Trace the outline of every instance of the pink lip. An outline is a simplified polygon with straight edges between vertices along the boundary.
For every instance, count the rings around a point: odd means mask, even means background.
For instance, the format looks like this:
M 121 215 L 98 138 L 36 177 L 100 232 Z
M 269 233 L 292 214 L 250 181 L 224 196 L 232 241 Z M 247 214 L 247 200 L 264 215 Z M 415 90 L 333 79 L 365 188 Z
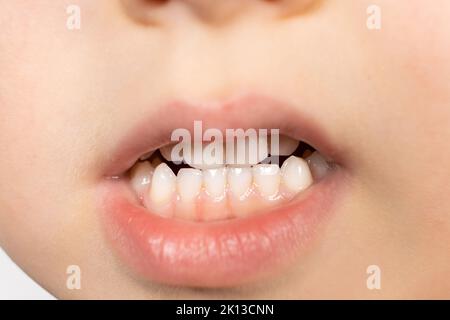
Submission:
M 245 218 L 211 222 L 193 222 L 161 217 L 151 213 L 140 205 L 126 181 L 119 179 L 106 179 L 99 186 L 100 204 L 106 235 L 120 258 L 145 279 L 165 284 L 198 287 L 226 287 L 239 285 L 270 276 L 302 256 L 313 241 L 319 227 L 332 212 L 337 199 L 343 188 L 344 175 L 342 169 L 336 169 L 327 177 L 314 185 L 291 202 L 283 206 Z M 339 162 L 339 154 L 322 132 L 287 106 L 266 98 L 252 96 L 221 105 L 205 107 L 179 103 L 170 104 L 149 119 L 147 124 L 141 124 L 125 137 L 106 168 L 106 176 L 114 176 L 122 174 L 144 153 L 170 141 L 170 132 L 176 128 L 190 128 L 195 120 L 203 120 L 204 127 L 224 128 L 278 128 L 285 133 L 312 144 L 324 154 Z

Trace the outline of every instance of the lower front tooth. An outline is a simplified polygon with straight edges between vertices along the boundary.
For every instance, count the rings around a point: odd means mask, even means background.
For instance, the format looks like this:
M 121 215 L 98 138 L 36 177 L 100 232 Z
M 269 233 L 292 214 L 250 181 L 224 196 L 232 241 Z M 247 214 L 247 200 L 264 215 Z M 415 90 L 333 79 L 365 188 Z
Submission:
M 279 191 L 280 177 L 280 168 L 275 164 L 260 164 L 253 167 L 253 176 L 254 182 L 260 192 L 261 196 L 266 197 L 272 197 L 276 195 Z
M 214 198 L 223 198 L 225 193 L 226 179 L 226 171 L 225 166 L 217 169 L 211 169 L 203 170 L 203 181 L 206 191 L 208 195 Z
M 201 189 L 202 183 L 202 170 L 187 168 L 183 168 L 178 171 L 177 177 L 177 190 L 181 201 L 187 202 L 194 201 L 199 194 Z
M 299 157 L 291 156 L 284 162 L 281 168 L 282 184 L 290 191 L 295 192 L 299 192 L 305 189 L 311 185 L 313 181 L 310 170 L 306 161 Z
M 252 173 L 250 168 L 234 167 L 228 169 L 228 182 L 230 190 L 237 198 L 241 198 L 247 193 L 251 186 L 253 178 Z
M 176 190 L 176 176 L 167 164 L 161 163 L 155 170 L 152 178 L 152 182 L 150 192 L 150 198 L 153 203 L 159 205 L 168 203 L 172 200 Z

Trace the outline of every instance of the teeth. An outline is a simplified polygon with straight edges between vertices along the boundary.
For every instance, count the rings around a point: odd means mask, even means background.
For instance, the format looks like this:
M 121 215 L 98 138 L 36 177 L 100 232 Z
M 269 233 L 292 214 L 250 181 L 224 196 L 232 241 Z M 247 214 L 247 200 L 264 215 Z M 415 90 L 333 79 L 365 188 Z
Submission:
M 231 167 L 235 167 L 250 166 L 255 165 L 261 162 L 268 157 L 268 145 L 267 136 L 262 135 L 254 139 L 247 138 L 244 140 L 235 139 L 233 144 L 230 140 L 226 146 L 226 164 Z
M 199 169 L 215 169 L 223 167 L 224 161 L 224 150 L 223 145 L 218 145 L 216 146 L 214 142 L 209 143 L 203 143 L 201 148 L 194 148 L 195 142 L 191 146 L 190 153 L 187 149 L 187 154 L 183 154 L 184 161 L 192 167 Z M 186 151 L 186 149 L 183 150 Z
M 187 149 L 174 144 L 166 146 L 160 149 L 161 157 L 151 156 L 151 160 L 138 162 L 131 170 L 129 174 L 129 180 L 138 197 L 142 199 L 142 203 L 151 211 L 163 216 L 202 221 L 217 220 L 246 216 L 258 210 L 292 199 L 293 195 L 307 189 L 316 179 L 320 179 L 326 175 L 330 169 L 330 165 L 319 152 L 305 151 L 302 158 L 290 155 L 280 168 L 277 163 L 267 163 L 267 141 L 259 140 L 258 145 L 250 147 L 250 142 L 247 136 L 244 146 L 238 146 L 236 140 L 233 148 L 232 163 L 228 163 L 228 150 L 216 152 L 217 148 L 210 143 L 204 143 L 200 151 L 194 149 L 194 144 Z M 280 136 L 279 149 L 275 152 L 270 150 L 272 156 L 285 155 L 290 154 L 298 148 L 299 142 L 286 136 Z M 162 162 L 164 157 L 167 161 L 180 160 L 196 168 L 180 168 L 177 176 L 166 163 Z M 244 159 L 237 157 L 239 152 L 245 153 L 244 164 L 239 165 L 236 161 Z M 273 139 L 269 142 L 271 147 L 278 144 L 277 140 Z M 227 155 L 227 165 L 219 165 L 224 159 Z M 152 153 L 141 156 L 147 159 Z M 259 143 L 263 143 L 262 149 Z
M 296 150 L 299 145 L 299 141 L 284 135 L 279 135 L 279 143 L 278 150 L 276 150 L 276 144 L 271 144 L 271 155 L 289 156 L 290 155 Z
M 225 195 L 226 177 L 226 171 L 225 166 L 217 169 L 208 169 L 203 171 L 203 181 L 206 191 L 211 197 L 216 198 L 221 198 Z
M 197 169 L 184 168 L 180 169 L 177 175 L 177 190 L 181 200 L 185 202 L 193 201 L 199 194 L 201 189 L 202 183 L 202 171 Z
M 278 193 L 280 181 L 280 168 L 275 164 L 260 164 L 253 167 L 253 176 L 255 184 L 258 188 L 260 193 L 263 197 L 270 197 L 274 196 Z
M 316 151 L 306 158 L 307 163 L 308 163 L 314 178 L 319 179 L 323 178 L 327 173 L 330 168 L 330 167 L 328 163 L 319 152 Z
M 311 185 L 313 181 L 309 167 L 307 163 L 304 159 L 293 156 L 290 156 L 283 164 L 281 170 L 282 182 L 290 191 L 295 192 L 299 192 L 305 189 Z
M 152 183 L 150 193 L 150 198 L 152 202 L 159 205 L 161 204 L 165 204 L 171 201 L 173 197 L 176 190 L 176 177 L 172 170 L 165 163 L 161 163 L 155 170 L 152 179 Z
M 250 168 L 233 167 L 228 169 L 228 182 L 230 190 L 236 197 L 240 198 L 246 195 L 250 188 L 252 183 L 252 172 Z
M 137 193 L 141 197 L 142 197 L 147 188 L 150 184 L 153 173 L 153 169 L 149 162 L 138 162 L 134 167 L 131 172 L 130 178 L 130 182 L 132 187 Z

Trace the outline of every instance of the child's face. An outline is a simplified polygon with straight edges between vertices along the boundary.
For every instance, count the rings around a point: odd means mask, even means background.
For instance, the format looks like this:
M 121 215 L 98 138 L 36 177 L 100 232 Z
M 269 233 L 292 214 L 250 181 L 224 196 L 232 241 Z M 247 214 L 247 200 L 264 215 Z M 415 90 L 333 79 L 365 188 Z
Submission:
M 59 298 L 341 298 L 450 297 L 450 90 L 450 0 L 437 0 L 430 4 L 423 0 L 376 1 L 381 13 L 381 30 L 372 30 L 367 27 L 369 1 L 311 0 L 253 1 L 229 1 L 225 4 L 205 0 L 169 1 L 163 4 L 134 0 L 60 1 L 0 0 L 0 181 L 0 244 L 27 273 Z M 315 238 L 281 268 L 274 268 L 269 254 L 264 272 L 258 269 L 250 282 L 231 273 L 242 261 L 235 257 L 225 259 L 217 272 L 215 258 L 199 256 L 178 273 L 162 269 L 170 264 L 147 263 L 147 251 L 121 238 L 122 229 L 113 229 L 107 208 L 120 206 L 104 196 L 105 176 L 122 173 L 111 169 L 129 136 L 140 127 L 143 144 L 155 145 L 156 128 L 175 125 L 178 118 L 185 127 L 192 125 L 181 104 L 164 113 L 165 106 L 174 101 L 196 102 L 197 120 L 218 119 L 210 123 L 234 126 L 222 103 L 238 96 L 248 97 L 230 112 L 241 113 L 251 127 L 272 118 L 298 126 L 289 113 L 299 114 L 305 124 L 312 123 L 331 147 L 330 161 L 338 162 L 331 192 L 319 185 L 310 193 L 332 193 L 334 203 L 316 217 L 321 222 L 307 235 Z M 81 290 L 68 290 L 66 270 L 71 264 L 81 267 Z M 81 29 L 70 30 L 65 26 L 73 11 L 66 12 L 67 7 L 75 2 L 81 10 Z M 369 290 L 366 284 L 370 265 L 381 268 L 381 290 Z M 257 96 L 284 102 L 289 107 L 277 109 L 269 102 L 260 116 Z M 190 290 L 194 287 L 224 288 L 228 276 L 233 287 L 221 290 Z M 191 244 L 181 230 L 179 236 L 188 253 Z M 201 269 L 206 280 L 200 278 L 191 265 Z M 206 274 L 208 264 L 220 279 Z M 146 123 L 152 134 L 145 134 L 142 123 Z M 222 221 L 225 230 L 234 221 Z M 206 242 L 202 232 L 195 239 Z M 303 138 L 300 122 L 296 131 Z

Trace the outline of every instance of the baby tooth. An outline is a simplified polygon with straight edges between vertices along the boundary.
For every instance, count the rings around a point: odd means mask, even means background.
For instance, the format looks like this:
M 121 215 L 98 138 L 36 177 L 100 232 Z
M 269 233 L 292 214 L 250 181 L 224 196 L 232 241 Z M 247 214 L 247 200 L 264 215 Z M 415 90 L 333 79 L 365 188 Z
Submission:
M 307 163 L 304 159 L 293 156 L 291 156 L 284 162 L 281 168 L 282 183 L 291 191 L 294 192 L 299 192 L 305 189 L 311 185 L 313 181 L 309 167 Z
M 298 147 L 300 142 L 299 141 L 284 135 L 280 135 L 279 138 L 279 142 L 278 149 L 275 144 L 271 144 L 271 155 L 275 155 L 288 156 L 292 154 L 297 148 Z
M 154 203 L 159 204 L 164 204 L 172 200 L 174 193 L 176 189 L 176 176 L 167 164 L 161 163 L 155 170 L 153 175 L 151 188 L 150 191 L 150 198 Z
M 226 178 L 226 171 L 225 166 L 217 169 L 208 169 L 203 171 L 203 181 L 206 191 L 211 197 L 216 198 L 223 197 L 225 192 Z
M 178 193 L 182 201 L 192 201 L 199 195 L 202 184 L 202 174 L 201 170 L 188 168 L 183 168 L 179 170 L 177 177 L 177 187 Z
M 257 164 L 261 162 L 268 157 L 268 143 L 266 135 L 256 136 L 256 139 L 248 137 L 244 139 L 236 139 L 227 141 L 226 145 L 225 156 L 226 164 L 232 167 L 252 166 Z
M 275 164 L 260 164 L 253 167 L 253 176 L 255 184 L 258 188 L 262 196 L 267 197 L 271 197 L 277 194 L 279 189 L 280 179 L 280 168 Z
M 231 191 L 237 198 L 241 197 L 247 193 L 251 186 L 253 177 L 252 178 L 252 173 L 250 168 L 235 167 L 231 168 L 228 168 L 228 183 Z
M 306 158 L 307 163 L 308 163 L 310 168 L 313 175 L 316 179 L 320 179 L 324 177 L 330 168 L 328 163 L 327 162 L 319 152 L 316 151 Z
M 222 144 L 219 145 L 214 142 L 209 143 L 203 143 L 196 147 L 194 142 L 191 146 L 191 150 L 183 150 L 188 153 L 183 156 L 186 163 L 195 168 L 200 169 L 215 169 L 223 167 L 224 161 L 224 149 Z
M 133 168 L 131 172 L 130 178 L 130 182 L 132 187 L 137 193 L 141 198 L 147 187 L 150 185 L 153 172 L 153 168 L 149 162 L 138 162 Z

